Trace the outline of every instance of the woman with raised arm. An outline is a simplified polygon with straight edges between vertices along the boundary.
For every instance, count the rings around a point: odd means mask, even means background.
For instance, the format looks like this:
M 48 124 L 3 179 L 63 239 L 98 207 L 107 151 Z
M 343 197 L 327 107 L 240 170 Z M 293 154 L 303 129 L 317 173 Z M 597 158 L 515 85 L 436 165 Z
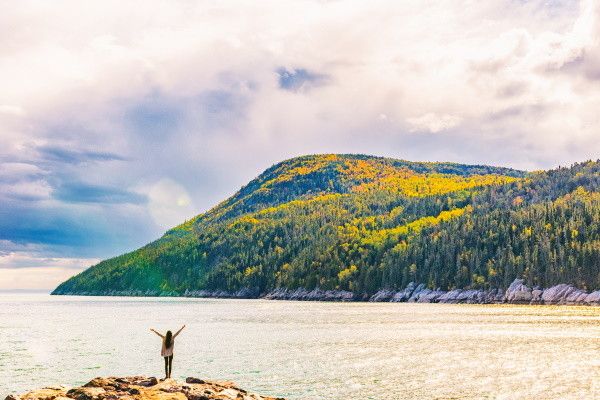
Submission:
M 164 359 L 165 365 L 165 380 L 171 377 L 173 355 L 174 345 L 174 340 L 185 327 L 187 325 L 183 325 L 174 335 L 172 333 L 169 329 L 164 336 L 155 330 L 151 328 L 150 330 L 162 338 L 162 342 L 161 355 Z

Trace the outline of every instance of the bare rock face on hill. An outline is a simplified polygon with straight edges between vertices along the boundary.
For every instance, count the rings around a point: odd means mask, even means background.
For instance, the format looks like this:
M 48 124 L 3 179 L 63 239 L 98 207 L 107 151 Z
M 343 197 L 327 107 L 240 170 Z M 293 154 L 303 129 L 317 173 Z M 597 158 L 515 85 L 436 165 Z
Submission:
M 160 381 L 153 377 L 135 376 L 133 377 L 99 377 L 94 379 L 81 387 L 69 388 L 62 386 L 48 387 L 28 392 L 21 395 L 10 395 L 4 400 L 218 400 L 284 400 L 271 397 L 260 396 L 237 387 L 232 382 L 218 381 L 207 381 L 196 378 L 187 378 L 185 384 L 172 379 Z

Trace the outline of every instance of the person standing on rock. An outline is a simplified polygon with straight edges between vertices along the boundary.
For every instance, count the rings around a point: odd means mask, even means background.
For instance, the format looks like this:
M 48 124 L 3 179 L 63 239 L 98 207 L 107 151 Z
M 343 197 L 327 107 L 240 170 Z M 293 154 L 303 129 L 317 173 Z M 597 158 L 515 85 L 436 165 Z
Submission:
M 171 377 L 173 355 L 174 345 L 174 340 L 185 327 L 187 325 L 183 325 L 174 335 L 172 333 L 169 329 L 164 336 L 155 330 L 151 328 L 150 330 L 162 338 L 162 342 L 161 355 L 164 359 L 165 365 L 165 380 Z

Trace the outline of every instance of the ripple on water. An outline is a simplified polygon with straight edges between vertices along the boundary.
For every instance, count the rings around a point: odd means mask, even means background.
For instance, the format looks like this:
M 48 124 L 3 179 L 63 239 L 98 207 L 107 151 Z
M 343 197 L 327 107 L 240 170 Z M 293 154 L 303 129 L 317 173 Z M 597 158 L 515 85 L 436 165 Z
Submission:
M 412 399 L 416 398 L 459 399 L 599 399 L 600 365 L 600 309 L 591 307 L 480 305 L 458 305 L 276 302 L 252 300 L 86 298 L 14 295 L 0 297 L 0 329 L 5 340 L 0 341 L 0 394 L 51 384 L 81 384 L 98 375 L 161 374 L 160 339 L 147 331 L 151 327 L 165 331 L 186 323 L 188 327 L 177 340 L 173 371 L 177 378 L 193 375 L 206 378 L 235 380 L 240 386 L 264 393 L 295 399 Z M 4 362 L 8 359 L 17 359 L 19 364 L 10 369 Z

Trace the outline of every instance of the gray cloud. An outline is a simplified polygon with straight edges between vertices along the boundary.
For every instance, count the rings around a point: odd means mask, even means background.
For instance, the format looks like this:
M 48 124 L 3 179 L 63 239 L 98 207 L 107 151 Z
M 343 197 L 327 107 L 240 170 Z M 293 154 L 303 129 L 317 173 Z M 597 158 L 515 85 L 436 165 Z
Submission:
M 96 185 L 92 185 L 80 182 L 69 182 L 63 184 L 54 190 L 53 196 L 57 199 L 69 203 L 124 203 L 141 204 L 146 202 L 147 198 L 140 194 L 114 187 Z
M 83 150 L 74 150 L 57 146 L 47 145 L 37 147 L 36 150 L 40 153 L 42 160 L 64 163 L 74 164 L 78 164 L 91 161 L 125 161 L 128 159 L 117 154 L 106 152 Z

